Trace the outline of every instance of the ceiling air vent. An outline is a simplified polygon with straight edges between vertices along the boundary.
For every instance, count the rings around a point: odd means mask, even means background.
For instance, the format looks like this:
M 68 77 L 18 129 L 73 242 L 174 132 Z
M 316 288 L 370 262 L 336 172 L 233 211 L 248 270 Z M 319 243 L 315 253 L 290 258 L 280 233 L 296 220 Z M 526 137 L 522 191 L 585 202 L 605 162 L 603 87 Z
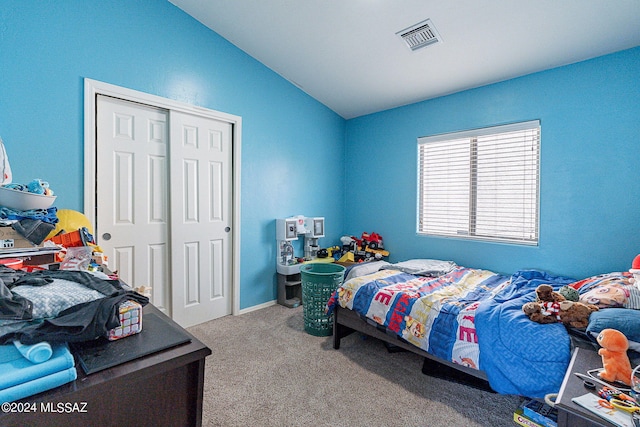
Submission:
M 414 51 L 419 49 L 442 41 L 441 38 L 430 19 L 428 19 L 396 33 L 399 37 L 403 39 L 409 48 Z

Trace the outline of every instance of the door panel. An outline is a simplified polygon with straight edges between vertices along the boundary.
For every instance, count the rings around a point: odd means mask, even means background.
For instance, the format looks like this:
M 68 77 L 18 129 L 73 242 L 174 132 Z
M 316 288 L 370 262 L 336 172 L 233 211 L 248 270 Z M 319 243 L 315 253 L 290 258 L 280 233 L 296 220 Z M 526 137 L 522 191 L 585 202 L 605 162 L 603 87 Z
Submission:
M 168 182 L 168 111 L 101 95 L 97 95 L 96 120 L 97 133 L 96 160 L 96 238 L 108 257 L 110 269 L 117 271 L 122 280 L 133 287 L 145 285 L 152 288 L 152 302 L 165 313 L 170 313 L 168 253 L 167 248 L 169 235 Z
M 171 238 L 173 250 L 172 255 L 172 280 L 174 284 L 172 298 L 174 319 L 184 327 L 226 315 L 231 313 L 230 253 L 231 243 L 231 197 L 232 125 L 227 122 L 171 111 L 171 134 L 172 142 L 170 150 L 171 161 L 171 213 L 172 217 Z

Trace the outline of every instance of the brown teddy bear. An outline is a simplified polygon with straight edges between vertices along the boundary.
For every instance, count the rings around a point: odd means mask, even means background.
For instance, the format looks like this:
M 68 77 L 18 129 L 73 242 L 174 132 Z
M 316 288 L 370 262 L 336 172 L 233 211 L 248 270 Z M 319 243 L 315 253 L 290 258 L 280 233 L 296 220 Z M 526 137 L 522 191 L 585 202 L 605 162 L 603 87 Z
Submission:
M 542 284 L 537 287 L 536 292 L 537 297 L 538 301 L 545 302 L 557 302 L 564 301 L 567 299 L 563 295 L 558 292 L 553 291 L 552 286 L 547 284 Z
M 553 316 L 545 312 L 543 314 L 543 307 L 540 303 L 536 301 L 532 301 L 524 304 L 522 308 L 523 312 L 529 317 L 529 319 L 535 322 L 543 324 L 556 323 L 560 320 L 555 316 Z
M 571 326 L 577 328 L 587 328 L 589 321 L 589 317 L 591 313 L 598 310 L 597 306 L 570 301 L 552 302 L 542 302 L 533 301 L 524 304 L 522 310 L 533 321 L 544 324 L 560 322 L 567 326 Z
M 525 303 L 522 308 L 524 313 L 533 321 L 543 324 L 560 322 L 567 326 L 571 326 L 577 328 L 587 328 L 590 314 L 594 311 L 598 311 L 598 307 L 594 305 L 571 301 L 567 301 L 560 293 L 553 291 L 551 285 L 544 285 L 539 285 L 536 291 L 538 301 Z

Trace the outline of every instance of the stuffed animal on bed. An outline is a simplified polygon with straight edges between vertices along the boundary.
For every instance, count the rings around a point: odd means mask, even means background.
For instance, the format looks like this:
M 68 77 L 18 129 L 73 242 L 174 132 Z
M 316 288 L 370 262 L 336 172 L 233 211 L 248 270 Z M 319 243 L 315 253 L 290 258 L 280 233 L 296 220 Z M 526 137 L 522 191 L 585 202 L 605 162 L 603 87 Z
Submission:
M 532 321 L 543 324 L 562 322 L 564 325 L 582 329 L 587 327 L 589 322 L 589 317 L 591 313 L 598 310 L 598 306 L 572 301 L 566 300 L 564 296 L 558 292 L 553 291 L 552 285 L 542 284 L 537 287 L 536 292 L 538 300 L 526 303 L 522 307 L 523 311 Z
M 529 317 L 529 319 L 537 323 L 545 324 L 552 323 L 556 323 L 560 320 L 556 316 L 551 314 L 547 308 L 543 306 L 540 302 L 532 301 L 524 304 L 522 308 L 523 312 Z M 559 310 L 559 302 L 558 305 Z
M 591 304 L 584 304 L 579 302 L 569 301 L 560 302 L 560 321 L 564 324 L 576 328 L 583 329 L 587 327 L 589 323 L 589 318 L 591 313 L 600 309 L 596 306 Z
M 566 299 L 561 293 L 554 291 L 552 286 L 547 284 L 542 284 L 537 287 L 536 292 L 537 298 L 539 302 L 556 302 L 565 301 Z
M 581 329 L 586 328 L 589 323 L 589 317 L 591 313 L 598 310 L 598 307 L 571 301 L 551 302 L 544 302 L 532 301 L 524 304 L 522 308 L 524 313 L 533 321 L 542 324 L 555 323 L 559 322 L 565 325 Z
M 544 284 L 538 286 L 536 290 L 537 301 L 524 304 L 522 308 L 524 312 L 532 321 L 543 324 L 556 323 L 560 320 L 558 313 L 559 313 L 559 302 L 565 300 L 564 296 L 553 290 L 552 286 Z
M 629 345 L 628 340 L 624 334 L 617 330 L 608 328 L 601 331 L 597 338 L 598 344 L 602 347 L 597 353 L 602 356 L 603 370 L 598 374 L 600 378 L 610 382 L 619 381 L 627 385 L 631 385 L 631 377 L 632 371 L 628 357 L 626 353 Z
M 561 287 L 558 291 L 558 293 L 566 299 L 566 300 L 578 302 L 579 300 L 579 292 L 575 289 L 569 286 L 566 285 Z

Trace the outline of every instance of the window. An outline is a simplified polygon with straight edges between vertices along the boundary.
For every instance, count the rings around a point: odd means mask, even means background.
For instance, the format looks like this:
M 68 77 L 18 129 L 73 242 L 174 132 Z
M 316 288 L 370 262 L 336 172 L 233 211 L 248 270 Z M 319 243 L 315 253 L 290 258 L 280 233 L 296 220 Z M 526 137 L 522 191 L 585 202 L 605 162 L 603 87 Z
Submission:
M 450 236 L 537 245 L 538 235 L 540 125 L 539 120 L 515 124 L 418 138 L 418 233 L 426 235 Z

